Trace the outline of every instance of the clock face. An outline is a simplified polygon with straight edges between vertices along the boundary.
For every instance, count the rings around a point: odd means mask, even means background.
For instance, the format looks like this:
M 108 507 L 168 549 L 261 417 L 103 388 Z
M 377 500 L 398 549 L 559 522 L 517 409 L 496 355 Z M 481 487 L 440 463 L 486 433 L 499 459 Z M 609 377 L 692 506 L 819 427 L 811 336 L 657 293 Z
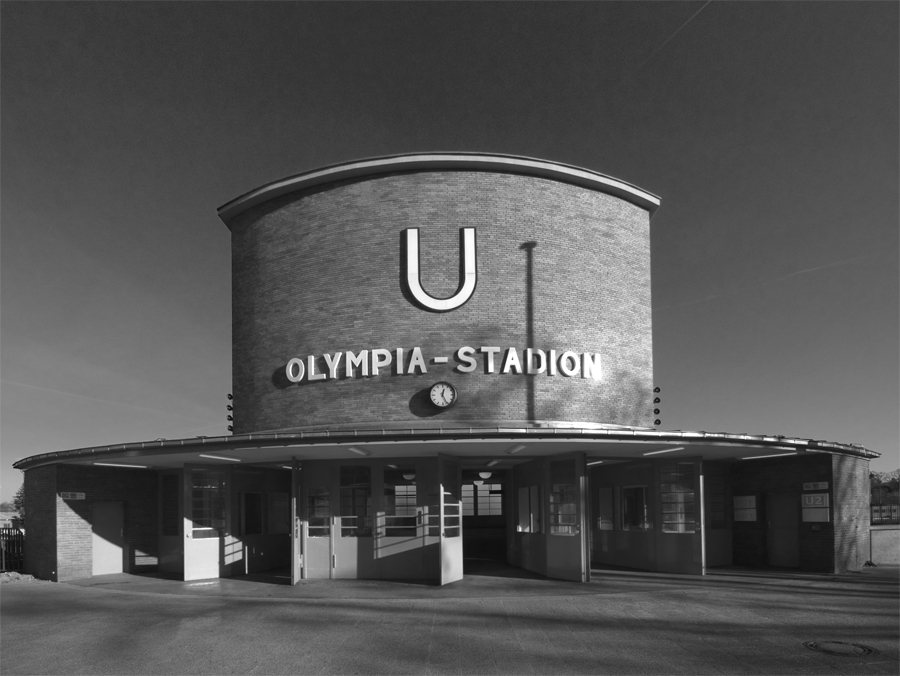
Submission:
M 450 383 L 444 382 L 438 382 L 431 387 L 430 392 L 430 399 L 435 406 L 442 408 L 446 408 L 455 403 L 457 397 L 457 393 L 455 389 Z

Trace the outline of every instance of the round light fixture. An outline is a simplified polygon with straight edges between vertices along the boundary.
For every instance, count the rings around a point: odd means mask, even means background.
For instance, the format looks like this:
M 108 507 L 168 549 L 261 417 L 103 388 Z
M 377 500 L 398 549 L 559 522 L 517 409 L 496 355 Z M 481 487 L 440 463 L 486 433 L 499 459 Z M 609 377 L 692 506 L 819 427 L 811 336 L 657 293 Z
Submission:
M 482 471 L 484 472 L 479 472 L 479 477 L 482 479 L 489 479 L 492 475 L 492 473 L 487 471 Z
M 405 480 L 410 481 L 414 480 L 416 475 L 414 474 L 416 473 L 408 472 L 402 475 Z
M 473 483 L 476 486 L 480 486 L 484 484 L 483 480 L 477 479 L 479 480 L 474 480 Z

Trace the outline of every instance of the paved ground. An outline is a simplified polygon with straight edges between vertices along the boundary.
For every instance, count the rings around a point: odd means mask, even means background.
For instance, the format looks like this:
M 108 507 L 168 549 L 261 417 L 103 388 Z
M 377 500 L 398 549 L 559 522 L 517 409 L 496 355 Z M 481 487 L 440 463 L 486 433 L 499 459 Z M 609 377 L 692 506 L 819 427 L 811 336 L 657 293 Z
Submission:
M 497 567 L 483 567 L 461 582 L 441 588 L 405 583 L 352 581 L 312 582 L 294 587 L 279 585 L 264 577 L 190 583 L 139 576 L 106 576 L 67 585 L 39 582 L 3 584 L 1 595 L 3 674 L 699 674 L 898 674 L 898 569 L 881 567 L 838 576 L 824 576 L 724 569 L 702 578 L 599 569 L 590 585 L 559 583 Z M 806 641 L 835 642 L 829 647 L 850 652 L 849 642 L 877 649 L 878 654 L 832 656 L 803 647 Z

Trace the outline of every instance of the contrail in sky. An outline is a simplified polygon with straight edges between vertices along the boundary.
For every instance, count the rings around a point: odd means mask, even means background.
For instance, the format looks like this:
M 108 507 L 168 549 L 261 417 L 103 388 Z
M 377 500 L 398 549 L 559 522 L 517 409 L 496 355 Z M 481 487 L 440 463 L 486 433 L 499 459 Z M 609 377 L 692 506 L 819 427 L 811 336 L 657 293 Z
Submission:
M 707 0 L 707 1 L 661 44 L 649 57 L 638 66 L 636 70 L 640 70 L 647 63 L 658 54 L 661 50 L 705 8 L 713 0 Z
M 50 388 L 17 382 L 4 379 L 0 379 L 1 383 L 12 385 L 54 393 L 66 396 L 79 398 L 102 403 L 128 407 L 130 408 L 158 413 L 164 415 L 173 416 L 193 421 L 199 421 L 202 419 L 185 416 L 175 413 L 163 411 L 148 407 L 120 402 L 115 402 L 88 396 L 58 390 Z
M 678 304 L 656 308 L 652 311 L 659 311 L 683 307 L 738 294 L 750 289 L 757 288 L 777 283 L 795 276 L 823 269 L 847 264 L 862 259 L 868 258 L 871 256 L 859 256 L 846 259 L 792 272 L 777 278 L 754 285 L 750 285 L 724 293 L 711 295 L 706 297 Z

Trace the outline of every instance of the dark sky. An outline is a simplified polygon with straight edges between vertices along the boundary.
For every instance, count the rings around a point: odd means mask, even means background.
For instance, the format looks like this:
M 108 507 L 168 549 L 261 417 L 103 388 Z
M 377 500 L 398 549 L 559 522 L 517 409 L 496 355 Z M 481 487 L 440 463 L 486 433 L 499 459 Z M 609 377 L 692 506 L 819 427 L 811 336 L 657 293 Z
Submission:
M 900 86 L 897 2 L 309 3 L 300 2 L 64 3 L 3 1 L 0 5 L 2 138 L 2 499 L 8 499 L 22 481 L 10 462 L 23 456 L 88 445 L 225 433 L 225 395 L 230 389 L 230 242 L 215 207 L 262 183 L 329 164 L 370 156 L 434 150 L 480 151 L 530 156 L 583 166 L 633 183 L 663 198 L 652 224 L 655 369 L 665 429 L 769 433 L 862 444 L 885 455 L 872 468 L 892 470 L 898 461 L 898 144 Z

